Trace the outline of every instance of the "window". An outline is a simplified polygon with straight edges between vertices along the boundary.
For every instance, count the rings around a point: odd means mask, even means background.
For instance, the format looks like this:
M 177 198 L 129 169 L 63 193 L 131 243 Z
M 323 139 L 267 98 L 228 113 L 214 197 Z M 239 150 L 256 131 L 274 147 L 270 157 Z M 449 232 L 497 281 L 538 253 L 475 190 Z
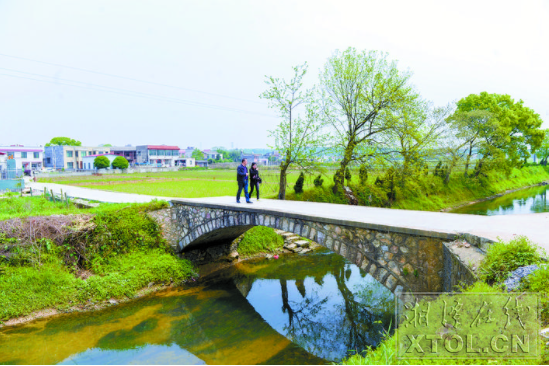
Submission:
M 14 158 L 14 152 L 9 152 L 7 153 L 8 157 L 9 158 Z
M 27 152 L 21 152 L 21 158 L 27 158 Z
M 68 164 L 67 162 L 67 167 L 68 169 L 72 169 L 74 168 L 74 164 L 73 162 L 69 162 Z
M 34 152 L 33 155 L 34 159 L 38 159 L 40 156 L 39 157 L 40 153 L 38 152 Z
M 87 153 L 86 151 L 82 151 L 81 154 L 82 157 L 86 157 Z
M 75 157 L 79 157 L 79 151 L 75 151 Z
M 73 151 L 67 151 L 67 156 L 68 158 L 72 158 L 73 156 Z
M 47 164 L 51 164 L 51 158 L 47 157 L 49 158 L 46 158 L 46 162 Z

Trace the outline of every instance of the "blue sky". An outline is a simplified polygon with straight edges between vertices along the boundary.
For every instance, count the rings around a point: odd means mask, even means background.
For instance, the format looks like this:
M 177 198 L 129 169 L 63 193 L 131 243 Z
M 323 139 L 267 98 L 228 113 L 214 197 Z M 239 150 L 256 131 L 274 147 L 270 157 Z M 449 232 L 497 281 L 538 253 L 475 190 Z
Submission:
M 386 51 L 404 69 L 410 69 L 414 74 L 412 81 L 425 98 L 440 106 L 481 91 L 510 94 L 538 112 L 545 121 L 549 120 L 549 23 L 549 1 L 461 1 L 457 2 L 425 1 L 194 1 L 187 0 L 133 1 L 118 0 L 71 1 L 0 0 L 0 144 L 43 144 L 55 136 L 68 136 L 89 144 L 173 144 L 187 146 L 263 147 L 269 143 L 267 131 L 274 128 L 278 120 L 258 96 L 265 88 L 264 75 L 289 77 L 292 66 L 308 61 L 310 67 L 306 82 L 315 83 L 320 68 L 334 51 L 352 47 Z

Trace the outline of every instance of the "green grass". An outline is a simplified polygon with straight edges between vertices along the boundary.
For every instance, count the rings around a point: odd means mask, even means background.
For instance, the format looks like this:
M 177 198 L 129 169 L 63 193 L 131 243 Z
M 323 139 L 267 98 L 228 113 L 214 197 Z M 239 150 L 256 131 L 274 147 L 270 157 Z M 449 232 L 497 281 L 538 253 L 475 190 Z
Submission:
M 236 181 L 234 182 L 203 180 L 191 180 L 187 181 L 152 181 L 154 182 L 144 181 L 137 184 L 127 184 L 105 185 L 98 186 L 96 185 L 84 185 L 84 187 L 118 192 L 151 195 L 163 197 L 196 198 L 218 196 L 231 196 L 236 195 L 237 187 Z
M 128 204 L 118 204 L 102 203 L 98 208 L 81 209 L 71 204 L 67 204 L 59 201 L 53 202 L 41 196 L 29 197 L 21 197 L 18 195 L 10 195 L 9 198 L 0 199 L 0 221 L 20 217 L 42 216 L 76 214 L 93 214 L 101 212 L 116 211 L 128 206 Z
M 76 185 L 88 188 L 128 193 L 133 193 L 166 197 L 187 198 L 193 198 L 223 196 L 235 196 L 238 188 L 236 181 L 236 172 L 233 168 L 229 170 L 203 170 L 197 171 L 191 170 L 157 173 L 143 173 L 94 176 L 41 178 L 40 182 Z M 279 170 L 261 170 L 261 175 L 263 182 L 259 188 L 263 198 L 274 198 L 278 192 Z M 299 171 L 290 171 L 287 178 L 290 191 L 299 176 Z M 305 187 L 313 187 L 311 176 L 306 178 Z
M 507 274 L 515 270 L 519 267 L 542 263 L 542 258 L 547 257 L 544 250 L 530 241 L 525 236 L 519 236 L 508 242 L 500 242 L 494 243 L 488 248 L 486 256 L 479 267 L 478 271 L 481 279 L 490 283 L 494 283 L 503 281 L 507 278 Z
M 238 253 L 243 256 L 249 256 L 261 253 L 275 252 L 283 247 L 284 243 L 284 239 L 271 228 L 260 226 L 256 226 L 247 231 L 243 238 L 240 242 L 238 248 Z
M 0 320 L 26 315 L 34 311 L 54 307 L 64 307 L 81 303 L 85 303 L 89 300 L 94 302 L 114 298 L 132 297 L 142 288 L 146 287 L 150 283 L 177 283 L 196 275 L 190 263 L 165 252 L 156 250 L 145 252 L 135 252 L 115 257 L 111 260 L 94 275 L 85 280 L 78 278 L 61 264 L 49 264 L 38 267 L 6 267 L 6 273 L 0 276 Z
M 85 233 L 77 237 L 69 236 L 59 245 L 46 238 L 32 243 L 20 243 L 15 239 L 9 239 L 4 235 L 0 235 L 0 244 L 5 253 L 0 258 L 0 320 L 26 315 L 33 311 L 51 307 L 65 308 L 69 306 L 112 298 L 133 297 L 137 291 L 151 283 L 178 283 L 196 275 L 190 262 L 175 256 L 163 238 L 159 224 L 150 217 L 147 212 L 166 207 L 167 203 L 159 200 L 146 204 L 101 205 L 97 208 L 91 222 L 95 225 Z M 77 276 L 84 269 L 93 275 L 84 280 Z M 33 205 L 35 201 L 44 200 L 43 196 L 23 199 Z M 56 211 L 54 206 L 52 213 L 65 213 L 62 208 Z
M 549 179 L 549 170 L 540 166 L 530 166 L 519 169 L 513 169 L 509 177 L 499 171 L 490 171 L 487 178 L 480 179 L 474 178 L 465 178 L 462 173 L 454 173 L 448 185 L 443 184 L 442 179 L 431 174 L 427 176 L 422 175 L 408 180 L 403 188 L 396 186 L 396 201 L 388 202 L 386 190 L 374 184 L 376 176 L 370 176 L 366 185 L 361 186 L 350 183 L 359 205 L 415 210 L 436 211 L 497 194 L 506 191 L 536 184 Z M 338 203 L 347 203 L 346 198 L 341 194 L 334 194 L 331 189 L 332 184 L 325 184 L 320 188 L 309 188 L 301 194 L 296 194 L 291 191 L 286 198 L 292 200 L 304 201 Z

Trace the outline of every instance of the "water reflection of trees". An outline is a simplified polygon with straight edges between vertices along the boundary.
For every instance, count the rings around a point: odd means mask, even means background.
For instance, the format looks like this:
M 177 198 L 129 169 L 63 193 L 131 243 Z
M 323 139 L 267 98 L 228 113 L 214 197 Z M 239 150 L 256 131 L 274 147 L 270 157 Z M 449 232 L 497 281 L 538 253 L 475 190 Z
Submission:
M 497 198 L 461 208 L 452 212 L 488 215 L 514 214 L 519 213 L 530 213 L 549 212 L 549 207 L 547 203 L 547 186 L 535 187 L 507 194 Z
M 301 301 L 293 301 L 289 300 L 288 282 L 285 278 L 280 280 L 282 299 L 282 310 L 288 317 L 288 321 L 284 329 L 287 337 L 310 352 L 321 357 L 334 360 L 342 357 L 350 350 L 361 350 L 370 345 L 375 346 L 379 342 L 384 328 L 388 328 L 392 318 L 393 296 L 387 289 L 370 277 L 351 290 L 347 285 L 351 274 L 351 265 L 343 264 L 337 268 L 331 268 L 328 276 L 333 276 L 336 282 L 338 303 L 330 307 L 328 296 L 319 296 L 319 292 L 311 288 L 307 289 L 302 280 L 296 280 L 295 284 L 302 297 Z M 325 277 L 321 277 L 316 274 L 315 281 L 322 288 L 325 282 Z

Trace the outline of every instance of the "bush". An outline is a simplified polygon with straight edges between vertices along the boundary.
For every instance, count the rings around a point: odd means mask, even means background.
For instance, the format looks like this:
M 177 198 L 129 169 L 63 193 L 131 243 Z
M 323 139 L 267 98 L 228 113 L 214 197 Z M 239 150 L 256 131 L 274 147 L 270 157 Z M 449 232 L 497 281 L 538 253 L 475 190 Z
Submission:
M 296 194 L 298 194 L 303 193 L 304 179 L 305 179 L 304 174 L 305 173 L 301 172 L 294 186 L 294 190 Z
M 246 232 L 238 247 L 238 253 L 244 256 L 248 256 L 264 252 L 274 252 L 284 246 L 284 239 L 271 228 L 260 226 L 256 226 Z
M 322 175 L 318 175 L 314 180 L 314 186 L 318 188 L 318 187 L 322 187 L 324 181 L 322 177 L 320 176 Z
M 359 171 L 359 177 L 360 185 L 363 186 L 367 183 L 368 177 L 367 169 L 366 169 L 365 165 L 361 165 Z
M 127 159 L 122 156 L 119 156 L 115 158 L 112 163 L 112 168 L 117 169 L 127 169 L 129 166 Z
M 351 172 L 348 166 L 345 170 L 345 179 L 347 180 L 347 184 L 349 185 L 351 181 L 352 177 Z
M 442 169 L 442 162 L 440 161 L 438 161 L 438 163 L 435 168 L 433 174 L 435 176 L 437 176 L 443 178 L 443 175 L 444 173 Z
M 110 165 L 110 161 L 107 157 L 103 156 L 97 156 L 94 160 L 94 167 L 98 169 L 104 169 L 109 167 Z
M 507 243 L 503 242 L 498 242 L 491 245 L 488 249 L 486 256 L 479 266 L 479 273 L 481 278 L 489 283 L 501 282 L 507 278 L 509 272 L 513 271 L 520 267 L 540 263 L 545 255 L 544 251 L 538 246 L 534 244 L 527 238 L 523 236 L 519 236 Z

